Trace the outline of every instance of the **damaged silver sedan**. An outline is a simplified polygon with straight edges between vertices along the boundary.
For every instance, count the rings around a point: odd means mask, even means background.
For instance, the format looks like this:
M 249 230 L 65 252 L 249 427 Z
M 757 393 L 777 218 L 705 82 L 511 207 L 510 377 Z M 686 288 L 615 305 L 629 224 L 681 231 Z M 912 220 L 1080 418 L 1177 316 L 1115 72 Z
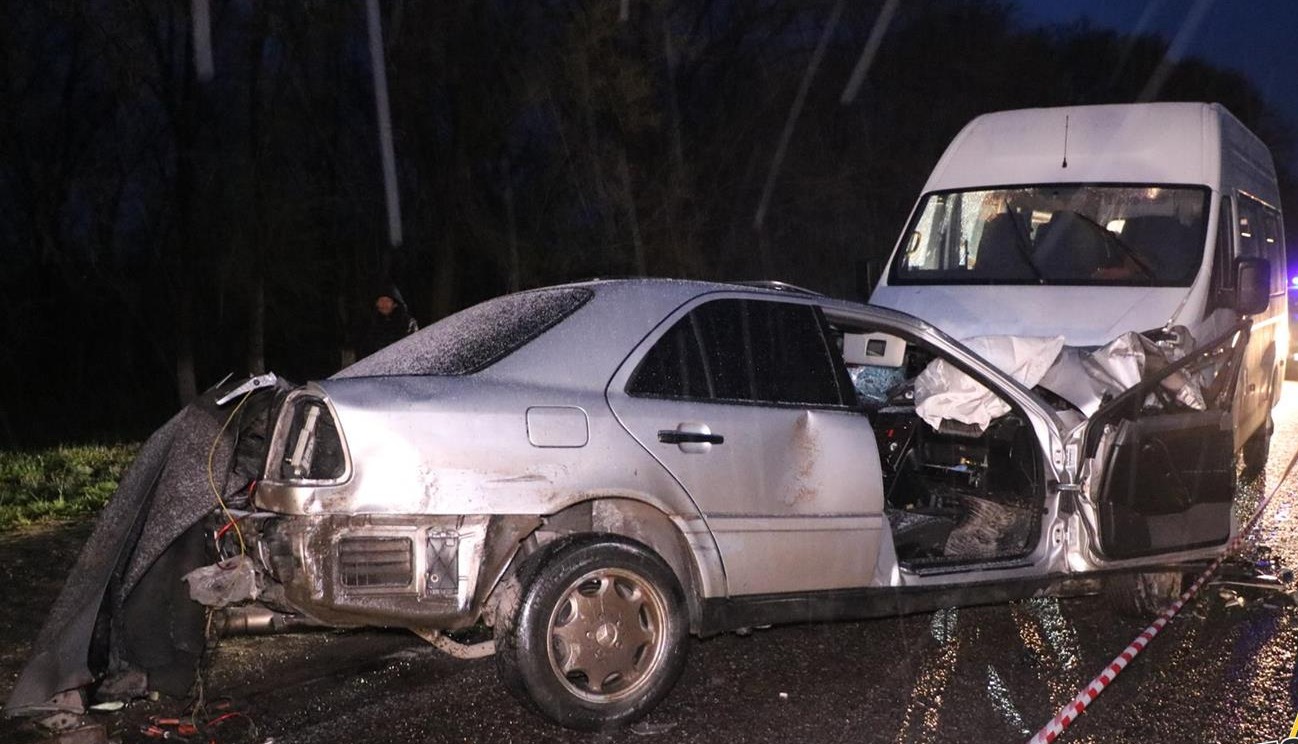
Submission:
M 246 384 L 220 411 L 265 398 L 265 413 L 234 430 L 253 433 L 266 457 L 255 479 L 227 478 L 220 510 L 199 526 L 222 569 L 188 575 L 194 596 L 221 611 L 226 627 L 286 628 L 301 625 L 406 627 L 429 637 L 482 623 L 491 627 L 501 681 L 522 699 L 565 727 L 596 729 L 628 723 L 647 713 L 669 692 L 685 665 L 688 634 L 704 635 L 768 624 L 871 617 L 1038 595 L 1092 592 L 1100 572 L 1134 610 L 1149 609 L 1159 582 L 1215 555 L 1231 536 L 1235 482 L 1230 407 L 1249 324 L 1233 313 L 1217 331 L 1182 329 L 1097 350 L 1063 349 L 1061 339 L 978 339 L 961 344 L 912 316 L 783 287 L 658 280 L 593 281 L 504 296 L 452 316 L 324 380 L 270 394 Z M 1087 366 L 1133 348 L 1142 353 L 1131 385 L 1081 384 L 1068 365 Z

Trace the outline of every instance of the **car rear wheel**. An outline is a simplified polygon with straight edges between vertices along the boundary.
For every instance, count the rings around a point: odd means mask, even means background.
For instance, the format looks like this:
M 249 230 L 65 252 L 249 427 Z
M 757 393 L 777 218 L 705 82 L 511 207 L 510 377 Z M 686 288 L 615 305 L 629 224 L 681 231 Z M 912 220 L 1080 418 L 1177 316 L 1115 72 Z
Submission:
M 502 679 L 513 693 L 559 724 L 575 729 L 598 730 L 627 724 L 650 712 L 672 688 L 685 665 L 687 624 L 683 591 L 670 567 L 644 545 L 613 536 L 584 535 L 532 557 L 521 573 L 523 592 L 514 611 L 497 627 L 497 662 Z

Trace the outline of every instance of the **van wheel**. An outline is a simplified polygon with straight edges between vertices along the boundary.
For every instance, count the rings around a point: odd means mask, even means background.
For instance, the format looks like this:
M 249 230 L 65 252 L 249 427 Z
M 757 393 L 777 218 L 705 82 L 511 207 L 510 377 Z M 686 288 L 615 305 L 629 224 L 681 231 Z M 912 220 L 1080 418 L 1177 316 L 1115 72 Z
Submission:
M 1255 478 L 1263 473 L 1269 456 L 1269 449 L 1271 436 L 1274 426 L 1273 420 L 1269 414 L 1265 424 L 1257 429 L 1251 437 L 1246 441 L 1241 449 L 1241 454 L 1243 466 L 1243 476 L 1247 479 Z
M 1104 594 L 1111 608 L 1123 616 L 1147 618 L 1160 612 L 1176 599 L 1180 593 L 1184 575 L 1180 572 L 1127 573 L 1110 576 L 1104 582 Z
M 685 665 L 688 627 L 683 590 L 669 566 L 646 546 L 623 538 L 601 535 L 582 535 L 534 557 L 538 562 L 523 569 L 523 593 L 511 618 L 503 618 L 496 635 L 498 670 L 507 687 L 525 702 L 559 724 L 580 730 L 598 730 L 629 724 L 652 710 L 673 687 Z

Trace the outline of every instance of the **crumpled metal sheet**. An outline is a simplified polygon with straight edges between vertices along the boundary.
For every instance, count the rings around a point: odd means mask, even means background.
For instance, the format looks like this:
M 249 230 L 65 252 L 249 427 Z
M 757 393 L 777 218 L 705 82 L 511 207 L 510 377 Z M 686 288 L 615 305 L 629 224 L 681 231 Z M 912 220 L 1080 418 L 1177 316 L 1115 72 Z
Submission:
M 1010 408 L 999 396 L 961 370 L 940 358 L 934 360 L 916 377 L 914 395 L 916 413 L 936 430 L 945 418 L 985 429 L 992 420 L 1009 412 Z M 1058 356 L 1064 345 L 1064 337 L 982 336 L 963 340 L 964 345 L 1029 388 L 1036 385 Z
M 1194 337 L 1185 327 L 1171 329 L 1179 341 L 1174 344 L 1160 344 L 1137 332 L 1125 333 L 1094 351 L 1066 347 L 1039 383 L 1042 387 L 1053 392 L 1076 406 L 1088 417 L 1094 414 L 1104 403 L 1138 384 L 1148 376 L 1177 361 L 1196 345 Z M 1197 410 L 1206 410 L 1202 383 L 1196 376 L 1178 371 L 1160 383 L 1181 405 Z

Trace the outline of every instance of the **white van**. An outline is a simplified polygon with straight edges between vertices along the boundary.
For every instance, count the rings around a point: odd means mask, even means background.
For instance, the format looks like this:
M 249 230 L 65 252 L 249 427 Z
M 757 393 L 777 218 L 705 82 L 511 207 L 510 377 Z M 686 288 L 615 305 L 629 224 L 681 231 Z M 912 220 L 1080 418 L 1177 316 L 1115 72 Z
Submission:
M 958 338 L 995 334 L 1064 337 L 1070 346 L 1097 347 L 1128 331 L 1145 331 L 1178 325 L 1194 329 L 1216 310 L 1234 308 L 1239 257 L 1267 258 L 1271 275 L 1270 304 L 1255 320 L 1235 402 L 1235 448 L 1242 449 L 1246 467 L 1258 469 L 1265 463 L 1271 430 L 1270 411 L 1280 396 L 1289 340 L 1286 300 L 1286 267 L 1280 203 L 1272 158 L 1266 146 L 1220 104 L 1152 103 L 1028 109 L 987 114 L 974 119 L 953 140 L 933 171 L 870 302 L 920 316 Z

